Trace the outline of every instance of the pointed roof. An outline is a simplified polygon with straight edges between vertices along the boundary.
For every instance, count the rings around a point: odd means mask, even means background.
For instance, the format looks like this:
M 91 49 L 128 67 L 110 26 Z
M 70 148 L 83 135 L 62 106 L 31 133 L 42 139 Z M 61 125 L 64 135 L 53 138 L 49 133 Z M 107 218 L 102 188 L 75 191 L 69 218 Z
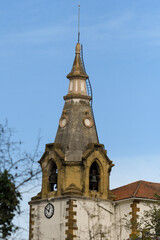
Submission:
M 94 123 L 94 119 L 92 113 L 91 107 L 89 101 L 84 100 L 86 99 L 82 99 L 79 101 L 66 101 L 63 110 L 62 115 L 60 119 L 60 123 L 65 118 L 66 120 L 66 124 L 63 128 L 59 125 L 56 136 L 55 141 L 55 143 L 59 143 L 63 152 L 65 155 L 65 160 L 68 161 L 82 161 L 82 156 L 85 150 L 86 150 L 89 143 L 99 143 L 96 131 L 96 127 Z M 89 126 L 89 127 L 85 125 L 85 119 L 89 120 L 91 122 L 91 126 Z
M 93 115 L 92 109 L 89 101 L 90 101 L 91 97 L 86 94 L 77 93 L 73 92 L 68 94 L 64 98 L 65 102 L 62 114 L 60 120 L 55 140 L 55 143 L 59 143 L 63 152 L 65 156 L 65 161 L 82 161 L 82 157 L 84 152 L 87 148 L 88 144 L 95 143 L 93 144 L 98 144 L 99 142 L 96 129 L 95 122 Z M 87 80 L 88 76 L 85 72 L 80 55 L 80 43 L 77 43 L 76 48 L 76 54 L 71 72 L 66 77 L 72 80 L 72 78 L 78 82 L 82 80 Z M 63 121 L 65 123 L 63 126 Z
M 156 194 L 160 195 L 160 183 L 156 183 L 144 181 L 140 180 L 118 188 L 111 190 L 112 194 L 116 196 L 116 201 L 119 200 L 133 198 L 138 198 L 151 199 L 156 200 L 155 194 Z
M 76 44 L 75 53 L 75 57 L 71 72 L 67 75 L 68 80 L 69 79 L 77 77 L 81 77 L 87 79 L 88 77 L 88 76 L 85 71 L 83 66 L 80 54 L 81 48 L 80 43 L 78 43 Z

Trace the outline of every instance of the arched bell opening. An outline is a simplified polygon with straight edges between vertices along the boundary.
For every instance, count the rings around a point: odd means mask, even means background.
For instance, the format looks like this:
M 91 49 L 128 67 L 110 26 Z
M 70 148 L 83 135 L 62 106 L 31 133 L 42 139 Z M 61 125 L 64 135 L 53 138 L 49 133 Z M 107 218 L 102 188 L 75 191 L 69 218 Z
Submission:
M 100 172 L 98 164 L 95 162 L 97 161 L 93 162 L 90 168 L 89 175 L 89 190 L 93 190 L 98 192 L 99 190 L 100 176 Z
M 58 171 L 57 167 L 55 163 L 53 163 L 50 171 L 49 180 L 49 187 L 50 191 L 57 191 L 57 185 Z

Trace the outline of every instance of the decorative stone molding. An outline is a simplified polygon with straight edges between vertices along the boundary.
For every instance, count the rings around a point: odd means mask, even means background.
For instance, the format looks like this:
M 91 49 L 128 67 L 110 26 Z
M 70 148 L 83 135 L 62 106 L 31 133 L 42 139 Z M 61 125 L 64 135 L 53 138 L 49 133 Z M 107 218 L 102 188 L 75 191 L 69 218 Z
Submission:
M 138 200 L 134 200 L 132 204 L 130 206 L 132 210 L 131 211 L 129 214 L 131 215 L 131 221 L 130 219 L 131 223 L 131 231 L 132 231 L 130 235 L 130 237 L 132 237 L 137 234 L 139 233 L 137 229 L 138 211 L 139 213 L 140 209 L 140 208 L 137 207 L 137 204 L 139 204 L 139 201 Z
M 91 100 L 92 99 L 91 96 L 79 94 L 80 93 L 70 93 L 63 97 L 64 99 L 65 100 L 78 98 L 79 99 Z
M 70 184 L 68 188 L 66 188 L 66 190 L 61 193 L 64 195 L 82 195 L 82 191 L 79 189 L 81 188 L 79 188 L 74 184 Z
M 104 145 L 102 144 L 96 144 L 92 143 L 94 144 L 89 144 L 86 151 L 84 153 L 82 159 L 83 157 L 84 171 L 83 175 L 84 189 L 84 195 L 85 197 L 89 197 L 105 199 L 109 199 L 110 195 L 109 194 L 109 173 L 112 167 L 114 166 L 112 162 L 108 157 L 107 155 L 107 151 L 104 149 Z M 96 162 L 99 168 L 100 172 L 100 179 L 99 184 L 98 191 L 93 191 L 89 189 L 89 178 L 90 168 L 94 161 L 95 162 Z
M 30 207 L 30 223 L 29 227 L 30 225 L 29 234 L 29 240 L 32 240 L 33 238 L 33 234 L 34 220 L 34 210 L 35 210 L 31 204 Z
M 88 117 L 83 118 L 83 122 L 84 126 L 89 128 L 93 126 L 93 122 L 92 118 L 87 116 Z
M 67 127 L 65 126 L 68 124 L 69 118 L 68 118 L 66 110 L 63 110 L 62 115 L 59 121 L 59 124 L 61 128 Z
M 65 217 L 66 221 L 65 226 L 66 226 L 66 230 L 65 232 L 66 236 L 65 240 L 72 240 L 76 238 L 77 237 L 75 231 L 78 230 L 77 224 L 77 220 L 76 217 L 77 213 L 75 208 L 77 208 L 76 202 L 77 201 L 73 199 L 69 199 L 67 202 L 67 206 L 66 210 L 67 216 Z

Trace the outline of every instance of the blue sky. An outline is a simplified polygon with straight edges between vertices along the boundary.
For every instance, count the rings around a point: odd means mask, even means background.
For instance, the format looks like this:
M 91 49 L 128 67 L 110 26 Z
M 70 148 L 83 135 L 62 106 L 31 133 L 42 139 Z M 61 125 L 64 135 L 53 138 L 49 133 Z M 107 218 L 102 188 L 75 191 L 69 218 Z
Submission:
M 160 69 L 160 0 L 131 0 L 117 0 L 81 1 L 81 43 L 83 44 L 85 65 L 92 84 L 94 98 L 93 106 L 100 142 L 104 144 L 109 156 L 116 165 L 111 174 L 111 187 L 114 188 L 140 179 L 148 181 L 159 182 L 160 176 Z M 17 130 L 16 136 L 24 141 L 24 148 L 31 152 L 34 148 L 39 130 L 41 131 L 42 140 L 40 147 L 40 151 L 44 152 L 45 144 L 54 141 L 64 102 L 63 97 L 67 92 L 69 83 L 65 76 L 70 72 L 73 62 L 75 45 L 77 41 L 77 25 L 78 1 L 64 0 L 59 1 L 43 0 L 16 0 L 12 1 L 6 0 L 0 2 L 0 80 L 1 84 L 0 105 L 0 122 L 3 123 L 7 117 L 10 126 Z
M 159 181 L 160 173 L 157 166 L 160 153 L 159 143 L 160 127 L 159 128 L 160 118 L 159 106 L 160 100 L 160 83 L 159 79 L 160 73 L 159 63 L 160 59 L 160 4 L 159 0 L 123 1 L 81 1 L 81 43 L 83 44 L 85 65 L 93 87 L 93 105 L 100 142 L 104 144 L 110 157 L 116 165 L 112 175 L 113 187 L 135 180 L 140 179 Z M 15 128 L 17 132 L 17 137 L 22 139 L 26 148 L 30 150 L 34 147 L 39 130 L 42 136 L 41 151 L 44 151 L 44 144 L 54 141 L 60 115 L 64 104 L 63 97 L 68 91 L 68 80 L 66 76 L 70 71 L 74 57 L 74 50 L 77 39 L 77 7 L 78 1 L 59 1 L 43 0 L 11 1 L 5 0 L 0 5 L 0 35 L 0 77 L 1 85 L 0 106 L 1 110 L 0 121 L 4 122 L 7 117 L 10 126 Z M 149 176 L 143 171 L 132 173 L 131 164 L 136 166 L 141 164 L 146 170 L 152 163 L 154 171 L 150 172 Z M 127 178 L 123 173 L 127 171 L 131 172 Z

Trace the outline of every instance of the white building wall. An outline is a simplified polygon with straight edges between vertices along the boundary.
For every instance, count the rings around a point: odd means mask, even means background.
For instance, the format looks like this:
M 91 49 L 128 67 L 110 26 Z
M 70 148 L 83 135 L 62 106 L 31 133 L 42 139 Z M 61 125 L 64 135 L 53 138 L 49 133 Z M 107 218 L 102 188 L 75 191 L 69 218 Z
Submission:
M 76 232 L 77 237 L 76 240 L 83 239 L 88 240 L 92 239 L 97 240 L 106 240 L 106 239 L 110 240 L 114 240 L 112 228 L 113 228 L 113 205 L 111 201 L 106 201 L 100 200 L 102 201 L 98 201 L 95 199 L 78 199 L 76 203 L 77 205 L 77 210 L 76 208 L 77 214 L 77 225 L 78 229 Z
M 132 211 L 131 206 L 132 202 L 133 204 L 133 200 L 129 199 L 130 200 L 126 200 L 120 201 L 115 203 L 114 221 L 115 227 L 115 232 L 114 230 L 115 235 L 115 239 L 118 240 L 124 240 L 128 239 L 131 232 L 130 230 L 126 230 L 124 222 L 125 215 L 127 215 L 127 219 L 129 220 L 131 219 L 131 215 L 128 214 Z
M 107 201 L 94 199 L 80 198 L 74 198 L 74 207 L 73 211 L 77 213 L 73 216 L 76 221 L 75 226 L 79 230 L 74 230 L 75 240 L 88 240 L 92 239 L 97 240 L 128 240 L 131 230 L 126 230 L 125 228 L 123 220 L 126 214 L 129 220 L 132 218 L 131 214 L 132 210 L 131 205 L 134 199 L 122 200 L 115 203 L 109 200 Z M 69 200 L 66 198 L 59 198 L 50 201 L 54 206 L 54 215 L 49 219 L 46 218 L 44 214 L 44 209 L 48 202 L 48 201 L 40 201 L 32 202 L 32 221 L 34 222 L 32 226 L 33 240 L 65 240 L 66 236 L 65 233 L 66 227 L 65 225 L 67 220 L 65 218 L 68 214 L 67 207 L 68 209 L 67 201 Z M 148 202 L 142 200 L 137 205 L 138 209 L 139 207 L 141 211 L 136 213 L 140 216 L 143 215 L 143 211 L 150 208 L 145 204 Z
M 140 207 L 140 211 L 138 215 L 141 216 L 142 216 L 144 211 L 147 210 L 151 209 L 149 207 L 149 205 L 153 206 L 151 205 L 156 204 L 156 201 L 152 200 L 141 200 L 139 204 L 138 205 L 139 209 Z
M 115 239 L 118 240 L 126 240 L 128 239 L 131 232 L 131 230 L 129 229 L 127 230 L 124 225 L 125 225 L 125 221 L 122 219 L 125 218 L 129 220 L 130 220 L 132 216 L 130 213 L 132 212 L 131 204 L 132 204 L 134 200 L 136 200 L 140 203 L 137 203 L 137 209 L 138 207 L 140 211 L 137 211 L 138 218 L 137 221 L 143 216 L 143 212 L 146 210 L 149 210 L 149 204 L 153 205 L 154 203 L 155 205 L 155 201 L 145 199 L 141 199 L 131 198 L 132 199 L 117 201 L 115 205 L 115 221 L 114 219 L 115 225 Z M 143 227 L 143 225 L 140 226 Z
M 144 200 L 142 199 L 138 205 L 139 209 L 140 207 L 140 212 L 138 213 L 139 219 L 139 220 L 142 224 L 142 221 L 143 223 L 142 218 L 144 215 L 143 216 L 144 211 L 148 210 L 146 211 L 150 210 L 150 206 L 153 206 L 154 204 L 158 205 L 157 204 L 156 200 L 146 200 L 148 199 Z M 145 227 L 143 226 L 145 225 L 141 224 L 141 228 Z M 155 234 L 153 231 L 151 232 Z
M 44 214 L 44 210 L 45 206 L 49 203 L 48 201 L 38 202 L 32 203 L 32 207 L 33 211 L 32 212 L 33 216 L 31 220 L 34 222 L 32 226 L 33 230 L 32 229 L 33 236 L 33 240 L 64 240 L 65 238 L 65 226 L 66 206 L 66 200 L 60 199 L 56 199 L 58 200 L 50 201 L 54 206 L 54 214 L 50 219 L 46 218 Z

